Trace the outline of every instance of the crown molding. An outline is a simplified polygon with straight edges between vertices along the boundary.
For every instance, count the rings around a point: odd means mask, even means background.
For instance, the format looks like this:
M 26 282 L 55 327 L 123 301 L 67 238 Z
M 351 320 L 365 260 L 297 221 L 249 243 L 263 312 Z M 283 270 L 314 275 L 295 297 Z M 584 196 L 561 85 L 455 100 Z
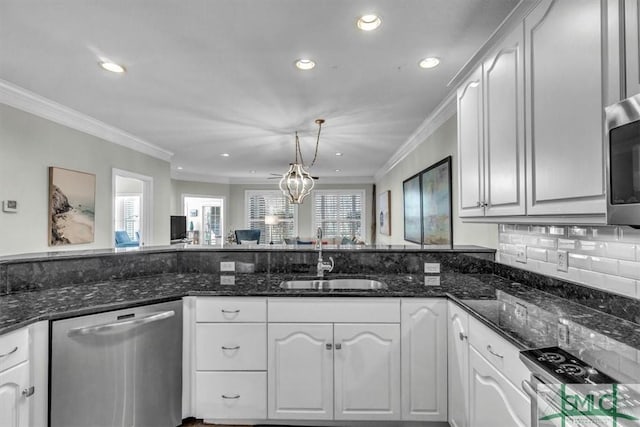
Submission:
M 173 153 L 117 128 L 70 108 L 1 79 L 0 80 L 0 103 L 4 104 L 62 125 L 99 138 L 165 161 L 170 162 Z
M 444 123 L 456 113 L 456 90 L 450 92 L 436 108 L 398 149 L 380 169 L 375 173 L 374 178 L 375 182 L 379 181 L 382 177 L 393 169 L 431 135 Z
M 180 171 L 173 169 L 171 171 L 171 179 L 178 180 L 196 182 L 210 183 L 215 184 L 230 184 L 230 178 L 228 177 L 211 175 L 199 173 Z
M 368 176 L 358 176 L 332 177 L 320 176 L 319 180 L 315 183 L 324 185 L 325 184 L 374 184 L 374 177 Z M 279 179 L 277 176 L 276 179 L 260 178 L 231 178 L 229 184 L 272 184 L 278 187 L 279 183 Z

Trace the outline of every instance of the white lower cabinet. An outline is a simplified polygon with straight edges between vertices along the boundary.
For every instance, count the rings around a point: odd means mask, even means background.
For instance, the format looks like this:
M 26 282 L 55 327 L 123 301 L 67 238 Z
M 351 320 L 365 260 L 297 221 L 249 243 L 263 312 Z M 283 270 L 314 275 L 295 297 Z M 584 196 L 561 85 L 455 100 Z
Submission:
M 274 419 L 317 419 L 328 420 L 333 418 L 333 324 L 270 324 L 268 328 L 269 341 L 268 346 L 268 417 Z
M 29 380 L 29 362 L 23 362 L 18 365 L 1 372 L 0 373 L 0 426 L 5 427 L 29 427 L 29 404 L 27 398 L 21 393 L 28 388 Z
M 400 324 L 336 324 L 334 331 L 334 351 L 335 420 L 391 420 L 400 418 Z
M 266 372 L 197 372 L 196 377 L 196 406 L 198 410 L 198 416 L 207 419 L 264 419 L 266 411 Z
M 470 346 L 469 354 L 470 368 L 469 397 L 469 425 L 475 427 L 494 426 L 530 427 L 530 403 L 524 394 L 509 381 L 490 363 L 482 357 L 474 347 Z
M 461 308 L 452 302 L 448 302 L 448 351 L 447 355 L 448 361 L 448 420 L 451 427 L 467 427 L 470 425 L 468 421 L 469 385 L 469 347 L 468 343 L 469 325 L 469 315 Z
M 401 394 L 402 408 L 402 419 L 416 421 L 447 421 L 447 301 L 443 299 L 403 299 L 401 304 L 401 345 L 402 349 L 401 366 L 402 390 Z

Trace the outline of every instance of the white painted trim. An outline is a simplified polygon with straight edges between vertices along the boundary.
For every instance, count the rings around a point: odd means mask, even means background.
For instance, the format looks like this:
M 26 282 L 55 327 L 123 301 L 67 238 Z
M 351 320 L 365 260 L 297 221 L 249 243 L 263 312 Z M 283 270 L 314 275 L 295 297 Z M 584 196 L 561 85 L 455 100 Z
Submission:
M 390 171 L 412 152 L 441 126 L 445 122 L 456 113 L 456 91 L 452 90 L 436 108 L 390 158 L 374 175 L 374 181 L 379 181 L 384 175 Z
M 112 240 L 111 247 L 115 247 L 115 242 L 113 238 L 115 231 L 115 209 L 116 187 L 116 176 L 136 179 L 143 181 L 143 190 L 141 206 L 141 217 L 142 225 L 140 246 L 150 246 L 154 244 L 154 224 L 153 220 L 154 216 L 153 194 L 153 177 L 115 168 L 112 168 L 111 215 L 111 232 Z
M 4 80 L 0 79 L 0 103 L 35 115 L 59 124 L 122 146 L 165 161 L 170 161 L 173 153 L 151 143 L 101 121 L 29 91 Z
M 374 184 L 374 177 L 365 176 L 363 177 L 356 176 L 336 177 L 329 177 L 321 176 L 317 182 L 316 180 L 316 185 L 321 184 Z M 279 184 L 279 177 L 275 179 L 259 178 L 230 178 L 229 183 L 232 184 L 261 184 L 272 185 L 278 188 Z

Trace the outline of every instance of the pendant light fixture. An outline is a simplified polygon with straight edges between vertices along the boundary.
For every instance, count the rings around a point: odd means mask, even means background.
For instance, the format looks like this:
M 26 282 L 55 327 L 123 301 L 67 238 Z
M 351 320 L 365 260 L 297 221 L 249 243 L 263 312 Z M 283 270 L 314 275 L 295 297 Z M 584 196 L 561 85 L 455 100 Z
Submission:
M 297 204 L 301 204 L 306 196 L 309 195 L 314 186 L 314 178 L 308 173 L 307 169 L 314 165 L 317 158 L 319 143 L 319 139 L 321 131 L 322 125 L 325 121 L 324 119 L 316 119 L 315 123 L 319 125 L 316 143 L 314 156 L 313 160 L 309 166 L 305 167 L 300 148 L 300 143 L 297 131 L 295 134 L 295 159 L 294 163 L 290 163 L 289 169 L 282 177 L 280 181 L 279 186 L 284 195 L 289 199 L 290 203 Z

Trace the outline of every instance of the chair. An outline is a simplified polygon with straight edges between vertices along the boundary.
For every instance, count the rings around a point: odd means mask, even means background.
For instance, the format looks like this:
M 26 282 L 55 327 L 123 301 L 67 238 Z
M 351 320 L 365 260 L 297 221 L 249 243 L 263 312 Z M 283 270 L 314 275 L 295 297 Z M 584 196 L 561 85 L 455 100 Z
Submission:
M 115 231 L 115 248 L 134 247 L 139 247 L 139 241 L 135 240 L 131 240 L 128 234 L 124 231 Z
M 261 231 L 258 229 L 247 229 L 245 230 L 235 230 L 236 243 L 240 244 L 244 241 L 245 242 L 253 242 L 260 243 L 260 237 Z

